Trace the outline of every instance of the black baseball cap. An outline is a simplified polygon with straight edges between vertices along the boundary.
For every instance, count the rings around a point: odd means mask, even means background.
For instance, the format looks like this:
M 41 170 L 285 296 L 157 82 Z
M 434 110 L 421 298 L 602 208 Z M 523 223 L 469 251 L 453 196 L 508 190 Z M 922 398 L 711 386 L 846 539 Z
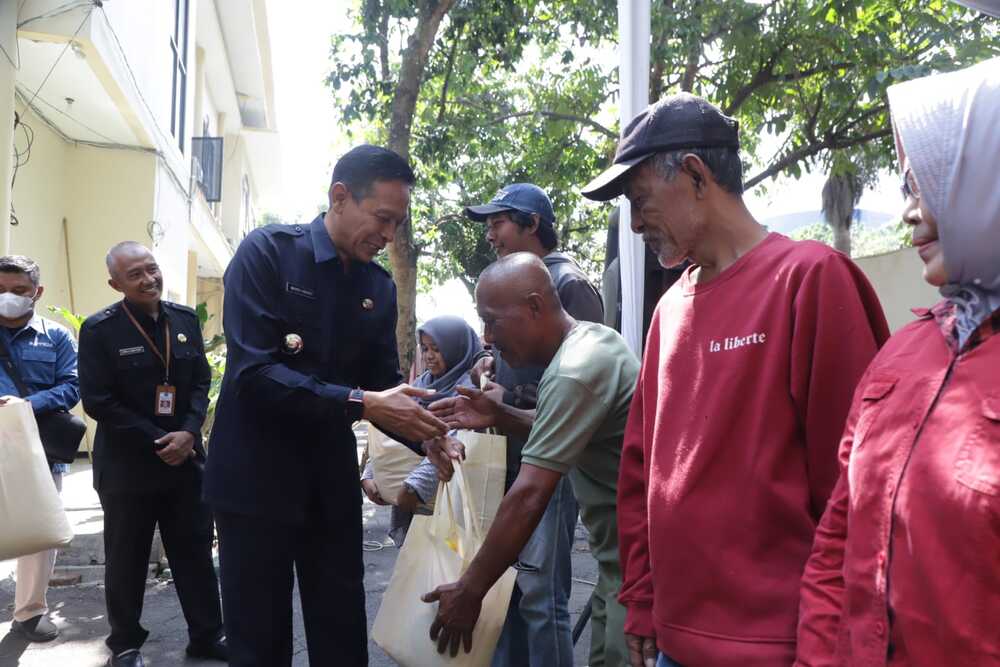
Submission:
M 539 215 L 540 219 L 554 225 L 555 217 L 551 202 L 547 194 L 538 186 L 528 183 L 515 183 L 501 188 L 487 204 L 466 207 L 464 212 L 467 217 L 475 221 L 484 222 L 488 216 L 505 211 L 515 210 L 529 215 L 534 214 Z
M 720 109 L 703 98 L 687 93 L 678 93 L 649 106 L 628 124 L 619 143 L 612 166 L 595 178 L 582 189 L 583 196 L 596 201 L 608 201 L 623 194 L 624 178 L 630 169 L 656 153 L 686 148 L 728 147 L 739 150 L 738 122 L 722 113 Z

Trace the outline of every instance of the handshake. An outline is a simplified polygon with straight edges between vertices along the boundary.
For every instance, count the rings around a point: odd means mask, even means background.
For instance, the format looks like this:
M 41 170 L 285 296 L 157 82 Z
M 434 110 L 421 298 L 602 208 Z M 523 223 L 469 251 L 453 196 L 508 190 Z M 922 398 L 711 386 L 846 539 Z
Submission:
M 384 430 L 414 441 L 423 442 L 424 453 L 437 469 L 439 478 L 444 481 L 450 480 L 453 473 L 452 461 L 465 459 L 464 445 L 446 434 L 453 429 L 482 430 L 496 426 L 502 417 L 503 388 L 488 379 L 489 364 L 484 364 L 473 375 L 479 377 L 481 389 L 456 386 L 457 395 L 435 401 L 425 408 L 418 400 L 434 397 L 435 391 L 402 385 L 382 392 L 364 392 L 364 417 Z

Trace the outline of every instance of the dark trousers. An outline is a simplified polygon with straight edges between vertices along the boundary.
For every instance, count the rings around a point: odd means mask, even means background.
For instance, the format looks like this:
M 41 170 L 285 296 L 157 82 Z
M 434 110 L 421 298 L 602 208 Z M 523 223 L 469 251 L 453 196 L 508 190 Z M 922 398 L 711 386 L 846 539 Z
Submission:
M 335 508 L 317 503 L 311 507 L 303 524 L 295 524 L 225 512 L 215 513 L 220 535 L 220 561 L 225 624 L 231 667 L 290 667 L 292 660 L 292 614 L 293 568 L 298 581 L 310 666 L 365 667 L 368 663 L 360 504 L 360 493 L 356 502 L 346 502 Z
M 223 634 L 218 582 L 212 560 L 212 515 L 201 499 L 200 477 L 195 483 L 156 493 L 100 493 L 104 515 L 106 604 L 111 631 L 106 643 L 114 654 L 141 647 L 148 635 L 140 622 L 154 529 L 158 525 L 181 605 L 189 630 L 190 642 L 198 644 L 210 643 Z

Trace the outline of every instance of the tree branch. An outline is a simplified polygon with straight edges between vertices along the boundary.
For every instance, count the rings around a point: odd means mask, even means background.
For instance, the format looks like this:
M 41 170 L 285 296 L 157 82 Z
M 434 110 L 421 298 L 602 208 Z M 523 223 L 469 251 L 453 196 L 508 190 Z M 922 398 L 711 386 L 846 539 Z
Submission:
M 855 67 L 855 63 L 847 63 L 841 62 L 818 66 L 799 71 L 782 74 L 775 74 L 772 69 L 774 61 L 781 51 L 774 53 L 769 62 L 770 66 L 760 69 L 749 82 L 736 92 L 733 99 L 724 109 L 724 113 L 731 115 L 741 107 L 753 93 L 764 87 L 773 83 L 789 83 L 810 77 L 820 73 L 841 69 L 849 69 Z
M 891 135 L 892 128 L 885 129 L 853 137 L 843 138 L 835 135 L 816 142 L 809 143 L 794 150 L 779 159 L 767 168 L 746 181 L 744 186 L 744 190 L 749 190 L 766 179 L 778 174 L 794 164 L 813 156 L 825 149 L 834 150 L 839 150 L 862 144 Z
M 618 133 L 592 119 L 575 115 L 545 110 L 535 110 L 533 111 L 517 112 L 506 114 L 488 120 L 484 125 L 491 125 L 498 124 L 511 119 L 532 116 L 541 116 L 557 120 L 563 120 L 582 124 L 587 126 L 610 138 L 617 140 L 620 137 Z
M 454 63 L 458 45 L 461 40 L 461 36 L 464 29 L 465 22 L 463 21 L 456 26 L 454 38 L 447 60 L 446 71 L 441 93 L 437 118 L 437 123 L 442 123 L 444 118 L 447 100 L 447 95 L 454 67 Z

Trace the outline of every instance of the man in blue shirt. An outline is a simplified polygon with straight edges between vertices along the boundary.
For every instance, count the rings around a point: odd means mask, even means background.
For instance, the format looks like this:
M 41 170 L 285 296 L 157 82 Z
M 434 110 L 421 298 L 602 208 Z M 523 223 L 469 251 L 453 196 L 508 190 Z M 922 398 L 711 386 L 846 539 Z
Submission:
M 360 667 L 368 665 L 362 547 L 361 493 L 352 423 L 364 418 L 413 442 L 444 435 L 448 428 L 413 399 L 432 392 L 402 385 L 396 346 L 396 289 L 388 272 L 372 261 L 407 220 L 414 174 L 404 158 L 384 148 L 359 145 L 336 163 L 329 192 L 329 210 L 307 225 L 271 225 L 252 231 L 241 243 L 226 272 L 224 314 L 227 360 L 206 466 L 205 499 L 214 507 L 219 534 L 223 611 L 232 667 L 289 667 L 292 660 L 292 577 L 297 575 L 310 665 Z
M 43 292 L 38 265 L 26 256 L 0 256 L 0 338 L 27 391 L 25 398 L 31 405 L 36 416 L 60 410 L 68 411 L 79 402 L 76 343 L 71 333 L 62 326 L 35 314 L 35 307 Z M 46 593 L 58 550 L 52 549 L 18 558 L 13 630 L 30 641 L 45 642 L 56 638 L 59 630 L 47 617 Z M 19 394 L 16 380 L 0 365 L 0 406 Z M 70 469 L 67 463 L 51 463 L 51 469 L 56 488 L 61 490 L 62 475 Z

